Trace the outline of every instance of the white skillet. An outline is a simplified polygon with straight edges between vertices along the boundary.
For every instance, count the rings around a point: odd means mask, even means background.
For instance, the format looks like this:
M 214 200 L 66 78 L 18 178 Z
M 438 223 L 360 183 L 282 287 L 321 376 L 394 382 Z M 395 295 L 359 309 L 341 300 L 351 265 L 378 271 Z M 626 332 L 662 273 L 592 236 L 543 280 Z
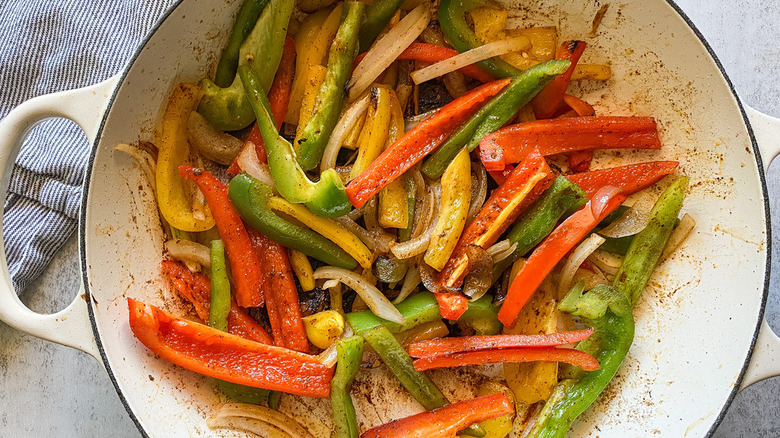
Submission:
M 714 430 L 737 390 L 764 378 L 780 374 L 780 342 L 763 319 L 769 277 L 769 223 L 764 170 L 780 150 L 780 121 L 742 106 L 712 52 L 686 17 L 671 1 L 632 1 L 613 5 L 596 38 L 589 38 L 588 62 L 609 62 L 615 78 L 606 85 L 584 84 L 579 91 L 604 114 L 654 115 L 662 124 L 663 151 L 599 156 L 597 166 L 655 159 L 677 159 L 693 183 L 684 210 L 697 219 L 697 230 L 675 257 L 660 266 L 636 311 L 638 325 L 636 341 L 617 378 L 603 398 L 576 423 L 571 436 L 586 436 L 598 426 L 599 436 L 706 436 Z M 180 81 L 196 81 L 207 73 L 220 51 L 238 1 L 230 5 L 203 0 L 184 0 L 168 11 L 122 74 L 91 87 L 35 98 L 19 106 L 0 123 L 0 169 L 4 169 L 2 191 L 6 191 L 12 165 L 25 134 L 36 122 L 49 117 L 66 117 L 78 123 L 94 145 L 84 189 L 79 236 L 84 289 L 67 309 L 52 315 L 35 314 L 21 303 L 12 289 L 4 256 L 0 273 L 0 320 L 35 336 L 85 351 L 102 362 L 129 413 L 141 432 L 149 436 L 231 435 L 208 430 L 204 420 L 224 401 L 210 381 L 157 359 L 134 339 L 127 325 L 126 297 L 131 296 L 176 312 L 176 299 L 159 276 L 158 263 L 162 256 L 162 238 L 151 194 L 140 172 L 128 158 L 112 151 L 116 143 L 151 139 L 171 87 Z M 362 374 L 354 392 L 361 420 L 367 427 L 418 411 L 419 407 L 382 370 Z M 562 39 L 585 37 L 597 5 L 576 0 L 536 1 L 532 12 L 515 0 L 505 2 L 518 22 L 560 26 Z M 330 403 L 286 396 L 281 407 L 319 436 L 328 436 Z M 452 398 L 467 398 L 483 372 L 493 376 L 496 367 L 486 367 L 461 374 L 434 372 L 434 378 Z

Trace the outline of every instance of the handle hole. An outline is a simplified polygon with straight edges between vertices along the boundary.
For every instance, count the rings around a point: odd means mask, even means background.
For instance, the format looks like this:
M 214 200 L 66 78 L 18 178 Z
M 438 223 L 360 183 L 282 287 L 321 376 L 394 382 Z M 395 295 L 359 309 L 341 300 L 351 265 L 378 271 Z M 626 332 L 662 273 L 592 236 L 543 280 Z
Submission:
M 65 308 L 74 298 L 69 292 L 79 290 L 78 264 L 74 263 L 77 252 L 77 240 L 74 233 L 77 228 L 83 176 L 90 150 L 86 135 L 75 122 L 64 118 L 47 118 L 30 129 L 24 139 L 11 176 L 3 214 L 3 233 L 6 258 L 17 292 L 25 305 L 35 312 L 52 313 Z

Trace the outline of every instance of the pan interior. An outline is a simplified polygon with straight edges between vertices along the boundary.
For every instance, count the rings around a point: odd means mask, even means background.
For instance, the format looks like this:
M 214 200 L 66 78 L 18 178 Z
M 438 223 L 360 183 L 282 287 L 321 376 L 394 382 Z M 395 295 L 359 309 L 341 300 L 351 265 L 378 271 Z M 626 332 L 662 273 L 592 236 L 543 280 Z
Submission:
M 584 96 L 603 115 L 653 115 L 659 122 L 664 147 L 661 151 L 596 154 L 596 168 L 649 160 L 679 159 L 680 172 L 689 175 L 692 183 L 684 208 L 698 222 L 695 231 L 676 254 L 660 266 L 636 310 L 637 334 L 632 350 L 606 394 L 576 423 L 571 436 L 586 436 L 599 429 L 599 436 L 704 436 L 728 401 L 749 351 L 763 303 L 767 256 L 766 213 L 760 175 L 751 140 L 733 93 L 703 44 L 674 9 L 664 1 L 630 1 L 612 4 L 595 38 L 588 37 L 598 2 L 542 0 L 529 5 L 507 0 L 512 26 L 559 26 L 559 39 L 587 39 L 589 47 L 582 62 L 611 64 L 614 78 L 605 84 L 584 82 L 574 85 L 572 94 Z M 127 323 L 127 296 L 182 314 L 187 311 L 159 273 L 159 262 L 163 257 L 163 240 L 152 192 L 138 167 L 127 157 L 112 150 L 118 142 L 154 141 L 156 126 L 172 87 L 181 81 L 197 82 L 215 65 L 239 3 L 184 0 L 167 17 L 132 63 L 109 111 L 101 139 L 95 149 L 89 180 L 82 237 L 87 283 L 92 299 L 94 322 L 110 373 L 129 410 L 145 433 L 154 436 L 214 436 L 204 422 L 225 400 L 212 381 L 158 359 L 133 338 Z M 381 367 L 361 374 L 353 396 L 364 428 L 417 412 L 421 409 Z M 467 398 L 485 380 L 500 376 L 500 367 L 485 366 L 431 374 L 451 400 Z M 280 407 L 319 437 L 329 437 L 330 402 L 285 396 Z M 217 436 L 233 436 L 223 430 Z

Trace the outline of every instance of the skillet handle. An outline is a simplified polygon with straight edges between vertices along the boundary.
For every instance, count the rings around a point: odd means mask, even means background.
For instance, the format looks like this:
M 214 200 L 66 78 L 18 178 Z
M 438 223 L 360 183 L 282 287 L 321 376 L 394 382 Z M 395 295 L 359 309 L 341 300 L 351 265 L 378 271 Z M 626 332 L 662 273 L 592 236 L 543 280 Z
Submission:
M 119 76 L 115 76 L 105 81 L 88 87 L 39 96 L 23 103 L 9 113 L 0 123 L 0 169 L 3 173 L 0 185 L 0 193 L 5 200 L 14 163 L 23 141 L 31 129 L 42 120 L 53 117 L 60 117 L 72 120 L 84 131 L 90 144 L 94 143 L 113 91 L 119 80 Z M 78 349 L 89 354 L 102 363 L 92 330 L 83 284 L 72 303 L 57 313 L 46 315 L 33 312 L 21 302 L 12 284 L 4 251 L 0 251 L 0 320 L 17 329 L 40 338 Z M 3 245 L 3 236 L 0 232 L 0 245 Z
M 764 379 L 780 375 L 780 338 L 773 331 L 765 319 L 761 323 L 758 336 L 748 368 L 743 378 L 740 390 Z M 752 108 L 745 106 L 746 112 L 750 120 L 753 131 L 757 141 L 763 163 L 764 171 L 766 172 L 774 158 L 780 154 L 780 119 L 762 113 Z

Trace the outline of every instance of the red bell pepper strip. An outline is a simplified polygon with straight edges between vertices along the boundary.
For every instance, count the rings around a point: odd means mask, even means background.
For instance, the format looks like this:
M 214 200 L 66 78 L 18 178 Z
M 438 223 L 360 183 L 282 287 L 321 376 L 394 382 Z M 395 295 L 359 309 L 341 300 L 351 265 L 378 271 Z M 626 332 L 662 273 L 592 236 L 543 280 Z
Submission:
M 309 345 L 305 330 L 299 305 L 299 300 L 297 288 L 293 278 L 292 268 L 285 248 L 252 229 L 248 229 L 249 235 L 256 253 L 260 260 L 265 278 L 266 292 L 266 308 L 272 328 L 275 345 L 305 353 L 309 353 Z
M 368 430 L 362 434 L 359 438 L 455 438 L 457 432 L 471 425 L 510 414 L 514 412 L 514 407 L 504 393 L 497 393 L 455 403 L 391 422 Z
M 204 321 L 209 321 L 210 301 L 210 280 L 202 274 L 193 272 L 181 263 L 165 259 L 161 264 L 162 272 L 166 274 L 172 282 L 177 291 L 194 306 L 199 318 Z M 228 332 L 247 339 L 266 344 L 273 344 L 273 340 L 263 327 L 259 324 L 243 309 L 238 306 L 235 301 L 231 299 L 231 309 L 228 315 Z
M 654 184 L 673 172 L 679 164 L 677 161 L 655 161 L 623 166 L 569 175 L 566 177 L 572 182 L 579 185 L 590 198 L 601 188 L 610 185 L 617 187 L 627 196 L 640 191 Z
M 567 60 L 572 63 L 565 72 L 559 75 L 550 83 L 532 100 L 535 116 L 539 119 L 547 119 L 552 117 L 558 109 L 559 106 L 570 83 L 572 75 L 580 58 L 586 47 L 586 43 L 582 41 L 565 41 L 558 49 L 556 53 L 556 59 L 563 60 Z
M 550 273 L 557 263 L 570 251 L 609 214 L 617 208 L 626 198 L 625 194 L 619 192 L 605 195 L 608 199 L 599 201 L 604 203 L 602 211 L 593 213 L 594 200 L 589 201 L 586 205 L 569 217 L 548 235 L 537 247 L 520 270 L 510 286 L 505 300 L 498 314 L 498 319 L 507 327 L 513 326 L 519 313 L 546 276 Z M 597 192 L 594 197 L 603 196 Z
M 460 286 L 467 272 L 468 260 L 466 254 L 468 245 L 475 244 L 485 249 L 497 241 L 500 236 L 516 219 L 529 206 L 550 186 L 555 177 L 543 157 L 537 152 L 533 152 L 515 169 L 506 182 L 493 192 L 473 221 L 468 226 L 462 234 L 450 258 L 439 274 L 437 279 L 439 283 L 449 288 Z M 525 195 L 526 186 L 531 183 L 533 178 L 540 178 L 531 190 Z
M 417 359 L 412 363 L 417 371 L 473 365 L 480 365 L 490 363 L 516 363 L 538 361 L 563 362 L 578 366 L 587 372 L 600 369 L 599 363 L 594 357 L 584 352 L 571 348 L 545 347 L 527 347 L 523 348 L 494 349 L 428 357 Z
M 635 117 L 593 116 L 538 120 L 509 126 L 484 137 L 480 142 L 480 157 L 487 170 L 503 170 L 506 164 L 519 162 L 529 153 L 537 147 L 544 156 L 583 150 L 623 148 L 659 149 L 661 145 L 655 120 L 651 117 Z
M 555 347 L 575 343 L 587 338 L 593 333 L 593 328 L 588 329 L 548 334 L 524 335 L 501 335 L 453 337 L 434 339 L 416 342 L 409 345 L 408 350 L 410 356 L 418 358 L 429 357 L 476 351 L 497 349 L 539 347 Z
M 274 80 L 268 93 L 268 97 L 272 114 L 275 121 L 277 130 L 280 129 L 289 105 L 291 89 L 295 70 L 296 51 L 295 46 L 295 42 L 292 38 L 287 37 L 284 44 L 282 56 Z M 250 142 L 254 145 L 256 153 L 260 162 L 267 163 L 267 157 L 262 136 L 258 124 L 255 122 L 245 142 L 244 147 L 248 147 Z M 228 172 L 233 175 L 239 174 L 242 170 L 235 159 L 228 169 Z
M 563 103 L 580 117 L 586 117 L 595 115 L 595 110 L 593 106 L 586 102 L 572 95 L 566 94 L 563 97 Z
M 460 294 L 448 293 L 435 293 L 434 295 L 438 303 L 441 316 L 446 319 L 456 321 L 468 310 L 468 299 L 464 296 Z
M 414 42 L 395 59 L 404 60 L 412 60 L 430 63 L 436 63 L 450 58 L 460 53 L 457 50 L 432 44 Z M 476 64 L 472 64 L 457 70 L 465 75 L 484 83 L 490 82 L 496 80 L 493 76 L 481 69 Z M 353 68 L 357 66 L 365 57 L 366 53 L 362 53 L 356 57 Z
M 323 365 L 313 356 L 248 340 L 205 325 L 182 319 L 153 306 L 128 298 L 130 328 L 138 340 L 160 357 L 189 370 L 218 379 L 242 385 L 280 391 L 291 394 L 321 398 L 328 397 L 334 369 Z
M 418 125 L 395 142 L 373 161 L 371 165 L 347 186 L 346 191 L 350 201 L 358 209 L 388 184 L 402 175 L 412 166 L 443 143 L 452 133 L 489 100 L 509 84 L 509 78 L 485 84 L 469 92 L 441 108 L 436 114 Z
M 262 273 L 258 258 L 253 250 L 251 241 L 241 218 L 229 199 L 227 187 L 215 177 L 209 173 L 190 166 L 183 165 L 178 168 L 182 178 L 194 181 L 203 193 L 214 217 L 217 229 L 222 240 L 224 241 L 236 290 L 236 301 L 240 307 L 261 307 L 264 303 L 264 289 Z
M 595 109 L 588 103 L 572 95 L 564 94 L 562 105 L 571 109 L 560 117 L 587 117 L 595 115 Z M 583 172 L 589 169 L 593 156 L 593 150 L 585 151 L 574 151 L 568 154 L 568 163 L 571 170 L 575 172 Z

